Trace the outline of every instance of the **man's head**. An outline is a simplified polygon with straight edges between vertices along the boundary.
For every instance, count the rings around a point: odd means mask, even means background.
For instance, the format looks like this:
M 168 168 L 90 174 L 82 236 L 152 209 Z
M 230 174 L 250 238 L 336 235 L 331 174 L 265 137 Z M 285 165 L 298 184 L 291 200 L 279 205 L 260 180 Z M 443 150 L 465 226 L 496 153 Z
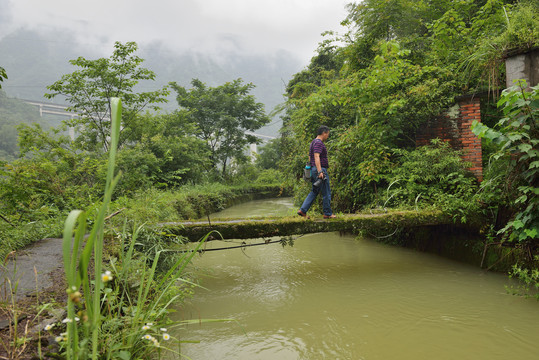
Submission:
M 329 133 L 330 131 L 329 127 L 328 127 L 324 125 L 320 126 L 317 133 L 318 137 L 320 137 L 324 142 L 329 137 Z

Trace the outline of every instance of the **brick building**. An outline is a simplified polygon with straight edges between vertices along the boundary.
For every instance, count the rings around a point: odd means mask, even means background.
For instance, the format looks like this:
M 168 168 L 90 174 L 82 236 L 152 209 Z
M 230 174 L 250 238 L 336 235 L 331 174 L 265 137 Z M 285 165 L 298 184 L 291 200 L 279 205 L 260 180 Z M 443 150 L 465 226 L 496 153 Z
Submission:
M 480 182 L 483 178 L 482 157 L 482 150 L 481 141 L 471 130 L 471 125 L 474 120 L 481 121 L 480 102 L 480 96 L 476 95 L 465 95 L 457 98 L 455 105 L 439 116 L 428 121 L 416 134 L 416 145 L 421 146 L 429 144 L 431 139 L 439 138 L 443 141 L 449 142 L 453 148 L 463 151 L 463 160 L 472 164 L 470 170 Z
M 471 132 L 471 125 L 474 120 L 481 121 L 480 100 L 486 93 L 481 94 L 465 95 L 456 98 L 456 104 L 438 117 L 430 120 L 416 134 L 416 146 L 427 145 L 431 139 L 438 138 L 451 144 L 453 148 L 463 151 L 463 160 L 472 163 L 470 169 L 480 182 L 483 177 L 481 140 Z M 512 87 L 517 79 L 525 79 L 529 87 L 537 85 L 539 81 L 539 48 L 535 48 L 510 52 L 504 57 L 506 70 L 506 87 Z

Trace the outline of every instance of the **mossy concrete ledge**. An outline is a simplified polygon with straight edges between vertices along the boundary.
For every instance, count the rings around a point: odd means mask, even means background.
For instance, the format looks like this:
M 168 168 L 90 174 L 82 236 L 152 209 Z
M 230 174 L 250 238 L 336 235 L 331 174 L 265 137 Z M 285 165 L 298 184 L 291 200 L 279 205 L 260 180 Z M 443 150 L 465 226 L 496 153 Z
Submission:
M 289 217 L 257 218 L 237 220 L 212 220 L 210 225 L 209 221 L 172 223 L 160 224 L 161 230 L 170 234 L 185 236 L 191 241 L 198 241 L 212 231 L 216 231 L 225 239 L 236 239 L 267 238 L 275 236 L 286 236 L 322 232 L 349 232 L 366 235 L 377 236 L 387 235 L 399 228 L 419 228 L 427 226 L 453 224 L 452 219 L 438 211 L 400 211 L 378 214 L 355 214 L 341 215 L 334 219 L 324 219 L 320 216 L 309 219 L 298 217 Z M 212 238 L 220 238 L 219 234 L 213 234 Z

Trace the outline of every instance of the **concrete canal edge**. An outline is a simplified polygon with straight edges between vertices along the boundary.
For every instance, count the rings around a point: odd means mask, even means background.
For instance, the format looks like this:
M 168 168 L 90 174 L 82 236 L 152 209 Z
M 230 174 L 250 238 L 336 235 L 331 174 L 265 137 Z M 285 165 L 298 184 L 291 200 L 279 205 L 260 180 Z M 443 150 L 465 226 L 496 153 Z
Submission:
M 450 219 L 439 212 L 393 212 L 380 214 L 360 214 L 342 215 L 334 219 L 325 219 L 318 217 L 307 219 L 298 216 L 290 217 L 277 217 L 255 218 L 236 220 L 221 220 L 193 222 L 170 223 L 162 225 L 169 233 L 186 237 L 191 241 L 197 241 L 211 231 L 218 231 L 224 239 L 237 239 L 266 238 L 276 236 L 286 236 L 311 233 L 336 231 L 357 233 L 368 232 L 375 234 L 400 226 L 409 227 L 451 223 Z
M 329 232 L 349 233 L 375 239 L 376 241 L 432 253 L 492 270 L 506 272 L 519 257 L 519 253 L 513 249 L 490 246 L 485 247 L 485 238 L 480 229 L 482 225 L 456 223 L 448 216 L 439 211 L 396 211 L 379 214 L 356 214 L 340 215 L 336 219 L 326 220 L 320 217 L 308 219 L 297 217 L 254 218 L 237 220 L 212 220 L 211 224 L 205 221 L 160 224 L 159 229 L 164 233 L 183 236 L 193 242 L 198 241 L 212 231 L 219 232 L 212 234 L 210 240 L 229 239 L 249 239 L 293 236 L 310 233 Z

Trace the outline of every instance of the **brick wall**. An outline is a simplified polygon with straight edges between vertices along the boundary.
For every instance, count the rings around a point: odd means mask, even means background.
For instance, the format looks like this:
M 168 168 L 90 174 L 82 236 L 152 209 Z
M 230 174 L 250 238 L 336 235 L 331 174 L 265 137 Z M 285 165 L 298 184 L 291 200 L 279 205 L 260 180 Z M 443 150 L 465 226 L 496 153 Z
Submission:
M 483 176 L 482 169 L 482 153 L 481 140 L 471 132 L 471 125 L 474 120 L 481 121 L 480 105 L 480 101 L 479 97 L 464 96 L 457 99 L 458 103 L 436 118 L 428 121 L 423 127 L 419 129 L 416 135 L 416 145 L 421 146 L 429 144 L 431 139 L 437 138 L 450 143 L 453 148 L 463 151 L 463 160 L 471 163 L 472 165 L 470 169 L 479 181 L 482 181 Z

